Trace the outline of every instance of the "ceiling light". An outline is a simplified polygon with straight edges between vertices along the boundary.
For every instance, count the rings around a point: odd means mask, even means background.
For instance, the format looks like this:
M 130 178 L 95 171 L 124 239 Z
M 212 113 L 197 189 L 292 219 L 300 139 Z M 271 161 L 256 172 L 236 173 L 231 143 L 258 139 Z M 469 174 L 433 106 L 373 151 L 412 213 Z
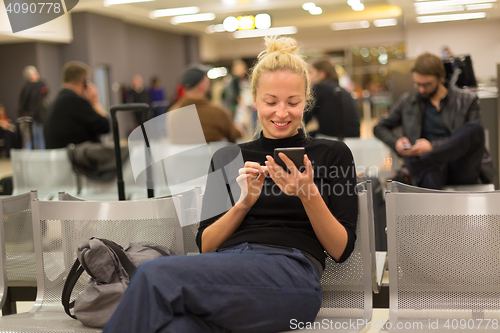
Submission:
M 368 28 L 370 25 L 368 21 L 355 21 L 353 22 L 347 22 L 335 23 L 331 24 L 331 28 L 334 30 L 344 30 L 357 29 Z
M 359 5 L 361 3 L 360 0 L 348 0 L 347 3 L 348 5 L 352 7 L 352 6 Z
M 322 11 L 321 7 L 317 7 L 310 9 L 309 12 L 311 15 L 318 15 L 322 14 Z
M 236 38 L 243 38 L 262 37 L 272 35 L 283 35 L 294 34 L 297 32 L 297 28 L 293 26 L 288 26 L 290 27 L 280 27 L 265 29 L 259 29 L 244 31 L 237 31 L 232 34 Z
M 491 3 L 487 3 L 483 4 L 479 4 L 467 5 L 464 7 L 468 10 L 472 10 L 487 9 L 492 8 L 495 6 Z
M 439 7 L 452 6 L 465 5 L 482 3 L 486 3 L 497 2 L 497 0 L 443 0 L 441 1 L 433 1 L 419 2 L 414 4 L 415 8 L 430 8 Z
M 482 12 L 479 13 L 470 13 L 458 14 L 444 15 L 422 16 L 417 17 L 417 21 L 420 23 L 429 23 L 436 22 L 453 21 L 473 19 L 478 19 L 486 17 L 486 13 Z
M 445 6 L 447 7 L 443 7 L 423 8 L 416 8 L 415 10 L 418 15 L 441 13 L 458 11 L 462 11 L 464 10 L 464 6 Z
M 153 11 L 150 13 L 150 17 L 153 18 L 171 16 L 195 14 L 199 12 L 199 8 L 197 7 L 191 6 L 193 7 L 184 7 L 178 8 L 162 9 Z
M 104 2 L 104 6 L 118 5 L 121 4 L 135 3 L 142 2 L 155 1 L 153 0 L 105 0 Z
M 376 27 L 384 27 L 393 26 L 397 25 L 397 21 L 395 18 L 391 18 L 389 19 L 382 19 L 374 20 L 373 23 L 375 26 Z
M 360 4 L 357 4 L 350 7 L 355 11 L 362 11 L 364 10 L 364 6 L 361 2 Z
M 237 30 L 239 26 L 239 22 L 237 18 L 232 16 L 230 16 L 225 19 L 224 18 L 223 25 L 224 29 L 229 32 L 233 32 Z
M 237 18 L 239 23 L 238 30 L 251 30 L 255 28 L 255 21 L 254 16 L 250 15 L 246 16 L 240 16 Z
M 227 75 L 227 69 L 224 67 L 216 67 L 218 68 L 213 68 L 208 71 L 207 74 L 208 78 L 212 79 L 216 79 Z
M 267 29 L 271 27 L 271 19 L 270 15 L 266 14 L 259 14 L 255 16 L 255 27 L 258 29 Z
M 197 22 L 206 21 L 210 21 L 215 19 L 215 14 L 213 13 L 205 13 L 201 14 L 196 14 L 188 15 L 176 16 L 172 18 L 171 23 L 175 25 L 181 23 Z
M 225 5 L 236 5 L 238 1 L 236 0 L 222 0 L 222 3 Z
M 302 5 L 302 8 L 307 11 L 308 11 L 316 7 L 316 5 L 312 2 L 307 2 Z

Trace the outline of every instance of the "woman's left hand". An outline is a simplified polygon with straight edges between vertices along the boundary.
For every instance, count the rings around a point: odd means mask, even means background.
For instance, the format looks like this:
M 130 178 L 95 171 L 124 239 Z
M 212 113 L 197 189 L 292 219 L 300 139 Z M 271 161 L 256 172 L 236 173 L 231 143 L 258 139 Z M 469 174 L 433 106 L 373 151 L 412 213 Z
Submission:
M 305 170 L 301 173 L 295 165 L 283 152 L 279 156 L 291 172 L 289 173 L 276 163 L 274 159 L 270 156 L 266 156 L 267 160 L 265 163 L 268 168 L 269 175 L 282 191 L 284 193 L 291 196 L 297 196 L 302 200 L 310 198 L 312 195 L 316 195 L 319 191 L 313 181 L 313 177 L 314 173 L 311 162 L 305 154 L 304 159 Z

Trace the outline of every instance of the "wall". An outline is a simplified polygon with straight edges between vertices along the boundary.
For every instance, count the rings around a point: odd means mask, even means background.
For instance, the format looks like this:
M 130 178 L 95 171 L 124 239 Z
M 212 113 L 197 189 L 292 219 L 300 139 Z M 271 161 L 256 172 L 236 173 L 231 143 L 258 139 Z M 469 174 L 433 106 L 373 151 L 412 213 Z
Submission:
M 0 101 L 5 107 L 7 115 L 10 119 L 16 119 L 17 117 L 19 95 L 24 83 L 22 72 L 26 65 L 36 65 L 36 43 L 21 43 L 19 44 L 12 44 L 0 45 Z M 42 77 L 45 73 L 41 72 Z

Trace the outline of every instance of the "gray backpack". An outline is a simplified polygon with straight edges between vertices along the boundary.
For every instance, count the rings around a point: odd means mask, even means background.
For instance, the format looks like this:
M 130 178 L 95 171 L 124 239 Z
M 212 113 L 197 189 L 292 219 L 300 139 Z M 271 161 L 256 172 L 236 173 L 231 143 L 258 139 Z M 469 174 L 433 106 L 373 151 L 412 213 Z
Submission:
M 77 259 L 68 275 L 63 289 L 62 302 L 66 312 L 69 316 L 82 322 L 85 326 L 94 327 L 104 327 L 117 307 L 130 281 L 130 278 L 138 265 L 146 261 L 163 256 L 175 255 L 172 251 L 164 246 L 147 243 L 131 243 L 126 249 L 107 239 L 92 238 L 81 243 L 77 251 Z M 78 295 L 74 301 L 70 302 L 71 294 L 84 270 L 92 277 L 84 290 Z M 74 315 L 70 312 L 72 308 Z

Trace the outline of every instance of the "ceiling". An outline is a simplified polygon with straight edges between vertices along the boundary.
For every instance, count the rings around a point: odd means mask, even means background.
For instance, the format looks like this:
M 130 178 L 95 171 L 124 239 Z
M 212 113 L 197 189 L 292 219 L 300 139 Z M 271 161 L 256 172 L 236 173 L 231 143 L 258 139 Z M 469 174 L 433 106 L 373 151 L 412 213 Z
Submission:
M 272 20 L 272 27 L 295 26 L 299 32 L 318 33 L 322 31 L 331 31 L 331 23 L 368 20 L 373 28 L 374 19 L 397 18 L 399 26 L 417 24 L 414 0 L 361 0 L 365 7 L 363 11 L 355 11 L 347 4 L 347 0 L 313 0 L 316 5 L 322 8 L 322 15 L 313 15 L 302 9 L 302 4 L 308 0 L 189 0 L 185 1 L 173 0 L 158 0 L 147 2 L 116 5 L 105 7 L 102 0 L 80 0 L 74 11 L 92 11 L 103 15 L 115 17 L 137 24 L 183 33 L 204 35 L 208 38 L 233 38 L 230 32 L 208 34 L 204 31 L 209 25 L 220 24 L 228 16 L 254 15 L 261 13 L 266 13 L 270 15 Z M 207 22 L 172 24 L 171 17 L 165 17 L 152 19 L 148 16 L 152 10 L 170 8 L 186 7 L 188 6 L 198 6 L 200 13 L 215 13 L 215 20 Z M 483 19 L 500 19 L 500 7 L 494 1 L 493 8 L 481 10 L 466 10 L 459 13 L 485 12 L 487 17 Z M 460 12 L 454 12 L 442 14 L 455 14 Z M 483 0 L 491 2 L 496 0 Z

